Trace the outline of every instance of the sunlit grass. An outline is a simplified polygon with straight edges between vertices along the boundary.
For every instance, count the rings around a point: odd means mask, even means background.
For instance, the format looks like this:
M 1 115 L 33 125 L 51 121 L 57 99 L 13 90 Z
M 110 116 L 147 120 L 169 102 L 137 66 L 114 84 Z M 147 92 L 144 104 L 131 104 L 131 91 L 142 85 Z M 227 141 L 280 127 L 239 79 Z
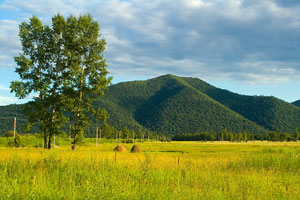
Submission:
M 139 143 L 144 153 L 134 154 L 129 151 L 133 144 L 123 144 L 129 152 L 115 154 L 112 150 L 117 144 L 107 143 L 98 145 L 92 144 L 79 147 L 77 151 L 72 151 L 70 146 L 63 146 L 50 150 L 45 150 L 41 148 L 0 148 L 0 199 L 7 199 L 297 199 L 300 195 L 300 143 L 282 143 L 262 142 L 240 143 L 218 142 L 173 142 L 169 143 L 151 142 Z

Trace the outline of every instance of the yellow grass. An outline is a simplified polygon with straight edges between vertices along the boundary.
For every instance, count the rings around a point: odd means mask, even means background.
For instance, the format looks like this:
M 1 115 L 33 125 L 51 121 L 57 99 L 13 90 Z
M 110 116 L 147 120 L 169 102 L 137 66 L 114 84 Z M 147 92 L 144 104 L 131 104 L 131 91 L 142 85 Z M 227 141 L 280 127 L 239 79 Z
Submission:
M 70 146 L 64 146 L 50 150 L 46 150 L 39 148 L 0 148 L 0 168 L 3 172 L 0 178 L 0 191 L 2 199 L 27 198 L 35 199 L 46 198 L 55 199 L 59 198 L 72 199 L 76 198 L 83 199 L 204 199 L 297 199 L 300 195 L 300 143 L 260 142 L 242 143 L 220 142 L 177 142 L 165 143 L 155 142 L 149 143 L 138 143 L 144 153 L 116 153 L 112 151 L 117 144 L 105 144 L 81 146 L 76 151 L 72 151 Z M 131 149 L 133 144 L 123 144 L 127 149 Z

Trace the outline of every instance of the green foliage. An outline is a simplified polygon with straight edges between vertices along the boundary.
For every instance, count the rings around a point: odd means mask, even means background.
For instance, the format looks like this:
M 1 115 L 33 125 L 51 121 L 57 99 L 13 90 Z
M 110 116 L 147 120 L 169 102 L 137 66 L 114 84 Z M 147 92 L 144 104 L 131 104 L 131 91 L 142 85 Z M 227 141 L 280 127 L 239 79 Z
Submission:
M 104 110 L 99 108 L 95 109 L 92 105 L 95 99 L 104 96 L 104 90 L 106 90 L 112 79 L 107 77 L 108 73 L 107 68 L 106 61 L 103 57 L 103 53 L 106 43 L 104 39 L 100 39 L 99 29 L 99 24 L 89 15 L 82 15 L 77 18 L 73 16 L 68 17 L 63 33 L 64 43 L 64 54 L 66 57 L 66 68 L 69 70 L 64 74 L 67 81 L 63 84 L 64 88 L 64 101 L 66 109 L 69 114 L 69 119 L 73 127 L 72 132 L 74 140 L 74 148 L 81 137 L 83 137 L 84 128 L 90 126 L 91 118 L 93 115 L 98 120 L 105 121 L 108 115 Z
M 51 148 L 51 143 L 53 134 L 58 134 L 60 129 L 65 122 L 65 118 L 62 113 L 63 109 L 63 104 L 61 100 L 62 92 L 62 84 L 65 80 L 64 75 L 65 68 L 62 54 L 63 50 L 62 33 L 65 22 L 62 16 L 58 15 L 53 17 L 52 22 L 52 28 L 46 25 L 44 26 L 40 20 L 40 19 L 34 16 L 30 18 L 28 23 L 24 21 L 19 27 L 19 34 L 22 46 L 22 53 L 15 57 L 15 61 L 17 65 L 16 72 L 20 77 L 20 81 L 12 81 L 10 88 L 18 98 L 22 99 L 33 93 L 38 93 L 38 97 L 36 97 L 31 101 L 23 106 L 23 112 L 28 118 L 28 123 L 30 126 L 37 125 L 41 131 L 43 131 L 45 142 L 44 147 Z M 47 146 L 47 137 L 49 137 Z
M 293 102 L 292 104 L 296 106 L 300 107 L 300 100 Z
M 105 92 L 105 97 L 98 98 L 92 105 L 95 109 L 104 107 L 108 112 L 110 116 L 105 125 L 100 121 L 92 117 L 90 127 L 103 126 L 103 136 L 109 138 L 116 138 L 116 130 L 121 130 L 126 127 L 130 130 L 137 132 L 137 138 L 140 138 L 140 132 L 145 130 L 145 139 L 149 136 L 155 138 L 154 133 L 162 133 L 169 137 L 177 134 L 214 132 L 220 134 L 213 136 L 219 140 L 226 137 L 232 140 L 245 140 L 250 138 L 243 133 L 253 133 L 257 139 L 264 139 L 269 131 L 294 133 L 296 129 L 300 130 L 300 109 L 288 103 L 273 97 L 255 96 L 249 96 L 241 95 L 213 87 L 205 82 L 195 78 L 184 78 L 171 75 L 167 75 L 144 81 L 139 81 L 125 82 L 110 86 L 108 91 Z M 241 137 L 236 137 L 230 133 L 241 133 Z
M 219 132 L 225 129 L 231 132 L 240 132 L 265 133 L 269 130 L 283 132 L 294 132 L 295 128 L 300 128 L 300 109 L 288 103 L 273 97 L 239 95 L 228 91 L 216 88 L 196 78 L 183 78 L 171 75 L 167 75 L 145 81 L 140 81 L 126 82 L 111 86 L 104 99 L 100 101 L 96 105 L 103 105 L 110 114 L 111 118 L 107 122 L 119 129 L 121 129 L 126 126 L 136 130 L 143 127 L 154 132 L 160 132 L 173 135 L 182 133 L 211 132 Z
M 236 132 L 245 130 L 258 133 L 266 131 L 261 127 L 217 102 L 186 82 L 181 78 L 171 75 L 168 75 L 145 81 L 136 81 L 117 84 L 110 87 L 105 96 L 98 104 L 103 105 L 110 114 L 110 118 L 108 119 L 108 123 L 120 129 L 126 126 L 136 130 L 143 127 L 154 132 L 159 132 L 172 135 L 180 133 L 184 133 L 208 131 L 220 131 L 226 129 Z
M 183 78 L 186 82 L 220 103 L 247 119 L 252 121 L 268 130 L 274 131 L 285 132 L 293 132 L 296 128 L 300 128 L 300 108 L 297 108 L 289 103 L 274 97 L 256 96 L 238 95 L 240 94 L 233 93 L 227 90 L 216 88 L 198 79 Z
M 4 135 L 6 137 L 13 137 L 14 135 L 14 131 L 12 130 L 7 131 Z M 16 133 L 17 135 L 17 132 Z
M 16 134 L 15 138 L 14 139 L 14 146 L 16 147 L 20 147 L 21 145 L 21 138 L 19 134 Z
M 116 137 L 116 134 L 117 130 L 112 126 L 110 126 L 106 123 L 104 123 L 101 128 L 102 136 L 103 137 L 110 139 L 112 139 Z
M 16 96 L 21 99 L 25 98 L 32 93 L 38 93 L 38 97 L 36 97 L 31 101 L 23 106 L 23 112 L 28 118 L 28 126 L 37 125 L 44 135 L 44 147 L 51 148 L 51 144 L 53 135 L 61 133 L 61 128 L 66 122 L 66 114 L 73 127 L 71 131 L 74 139 L 74 146 L 83 137 L 84 129 L 89 126 L 91 116 L 95 116 L 98 121 L 105 121 L 108 115 L 105 110 L 100 108 L 94 109 L 92 103 L 96 97 L 102 97 L 112 78 L 107 78 L 106 62 L 102 55 L 105 48 L 105 40 L 100 39 L 99 28 L 98 22 L 94 21 L 90 15 L 84 15 L 77 17 L 71 16 L 66 19 L 59 14 L 52 18 L 52 27 L 47 26 L 43 26 L 41 21 L 37 17 L 33 16 L 28 23 L 24 22 L 20 25 L 19 32 L 23 52 L 14 58 L 17 65 L 16 71 L 20 77 L 20 81 L 13 81 L 10 86 L 11 92 L 15 92 Z
M 225 130 L 218 133 L 205 132 L 203 133 L 193 133 L 179 134 L 172 137 L 173 142 L 174 141 L 222 141 L 241 142 L 245 142 L 257 140 L 275 141 L 286 142 L 295 141 L 295 142 L 299 140 L 299 131 L 297 130 L 293 133 L 281 132 L 277 132 L 271 131 L 263 135 L 259 134 L 254 134 L 247 132 L 240 133 L 236 133 L 228 132 L 225 128 Z
M 3 135 L 14 128 L 14 117 L 17 117 L 16 130 L 20 133 L 24 132 L 24 129 L 28 121 L 26 117 L 22 114 L 22 105 L 12 104 L 10 105 L 4 106 L 0 106 L 0 135 Z M 33 131 L 37 131 L 36 126 L 35 128 L 34 126 Z

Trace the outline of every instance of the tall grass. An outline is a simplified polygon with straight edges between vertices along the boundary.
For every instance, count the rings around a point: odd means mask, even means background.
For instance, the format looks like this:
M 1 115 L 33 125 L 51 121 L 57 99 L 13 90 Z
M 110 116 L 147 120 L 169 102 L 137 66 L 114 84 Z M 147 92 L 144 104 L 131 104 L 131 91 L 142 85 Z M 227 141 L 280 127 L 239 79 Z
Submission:
M 139 144 L 143 150 L 143 154 L 117 153 L 117 161 L 114 160 L 113 144 L 89 145 L 80 147 L 77 151 L 71 151 L 69 146 L 57 148 L 50 151 L 39 148 L 22 148 L 16 149 L 0 148 L 0 199 L 297 199 L 300 195 L 300 165 L 299 150 L 300 144 L 296 143 L 287 144 L 277 143 L 260 143 L 242 144 L 221 142 L 217 143 L 177 142 L 179 143 L 147 143 Z M 128 149 L 133 145 L 123 144 Z

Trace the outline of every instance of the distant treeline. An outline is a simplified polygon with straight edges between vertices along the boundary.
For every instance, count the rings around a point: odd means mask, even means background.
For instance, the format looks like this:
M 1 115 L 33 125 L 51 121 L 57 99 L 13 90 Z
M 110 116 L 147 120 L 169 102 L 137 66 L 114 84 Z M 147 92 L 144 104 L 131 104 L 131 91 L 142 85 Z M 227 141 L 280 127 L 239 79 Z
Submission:
M 103 123 L 99 128 L 99 133 L 98 137 L 100 137 L 100 130 L 101 132 L 101 136 L 102 138 L 111 139 L 117 138 L 124 139 L 126 139 L 122 141 L 130 141 L 133 139 L 150 140 L 154 140 L 165 141 L 168 139 L 167 138 L 164 134 L 152 132 L 148 130 L 140 128 L 136 129 L 130 129 L 126 127 L 125 127 L 121 130 L 119 130 L 113 126 L 108 125 L 107 123 Z M 94 130 L 95 132 L 95 127 L 91 128 L 91 131 L 86 131 L 84 136 L 92 138 L 96 136 Z
M 240 142 L 244 141 L 244 142 L 256 140 L 278 141 L 298 141 L 299 139 L 299 131 L 297 130 L 296 129 L 294 133 L 280 132 L 269 132 L 266 134 L 255 134 L 247 132 L 239 133 L 235 133 L 229 132 L 226 130 L 223 131 L 218 133 L 214 133 L 206 132 L 202 133 L 182 134 L 173 136 L 172 139 L 174 141 L 225 141 Z

